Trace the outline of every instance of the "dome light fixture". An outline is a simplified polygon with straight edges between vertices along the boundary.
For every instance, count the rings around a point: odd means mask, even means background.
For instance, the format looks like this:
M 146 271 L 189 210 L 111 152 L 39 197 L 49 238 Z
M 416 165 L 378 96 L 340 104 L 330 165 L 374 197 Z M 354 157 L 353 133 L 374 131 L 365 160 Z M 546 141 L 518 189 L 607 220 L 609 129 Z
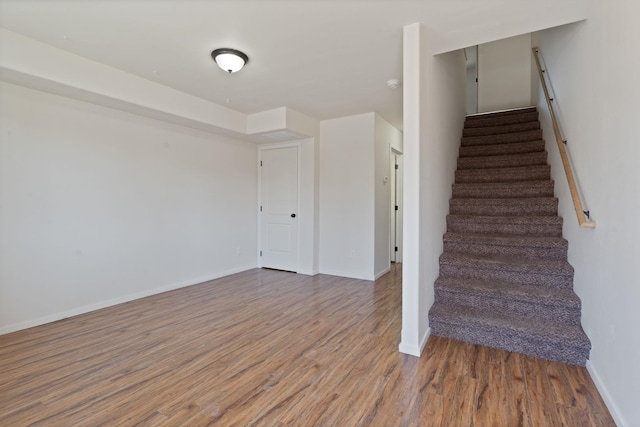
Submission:
M 211 52 L 211 56 L 220 68 L 229 73 L 234 73 L 242 69 L 249 59 L 247 55 L 241 51 L 229 48 L 219 48 Z

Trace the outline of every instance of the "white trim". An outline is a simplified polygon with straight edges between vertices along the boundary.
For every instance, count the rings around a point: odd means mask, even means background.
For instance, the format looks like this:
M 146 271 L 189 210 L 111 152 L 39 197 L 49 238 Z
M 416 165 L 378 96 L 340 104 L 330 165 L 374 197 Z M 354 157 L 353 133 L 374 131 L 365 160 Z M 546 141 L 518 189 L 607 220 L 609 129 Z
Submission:
M 0 328 L 0 335 L 9 333 L 45 324 L 112 306 L 154 295 L 181 288 L 199 284 L 256 268 L 255 264 L 226 271 L 165 286 L 97 303 L 68 310 L 39 318 L 18 323 L 11 324 Z
M 299 269 L 301 270 L 296 273 L 299 274 L 310 276 L 314 276 L 320 274 L 320 273 L 317 269 L 311 270 L 303 269 Z
M 374 278 L 370 276 L 353 275 L 352 273 L 343 272 L 343 271 L 323 269 L 320 273 L 321 274 L 334 276 L 348 278 L 355 279 L 359 280 L 374 281 Z
M 386 268 L 385 269 L 374 276 L 374 280 L 378 280 L 378 279 L 391 271 L 391 266 L 390 266 Z
M 606 386 L 602 380 L 591 360 L 587 360 L 586 367 L 591 377 L 606 405 L 617 426 L 620 427 L 626 427 L 631 426 L 625 420 L 611 396 Z
M 295 147 L 299 147 L 302 140 L 303 139 L 309 139 L 307 138 L 303 138 L 294 141 L 282 142 L 270 144 L 263 144 L 258 146 L 258 150 L 261 151 L 273 149 L 286 148 Z
M 431 332 L 429 327 L 420 341 L 419 346 L 410 345 L 402 342 L 399 345 L 399 351 L 402 353 L 418 357 L 420 357 L 425 347 Z

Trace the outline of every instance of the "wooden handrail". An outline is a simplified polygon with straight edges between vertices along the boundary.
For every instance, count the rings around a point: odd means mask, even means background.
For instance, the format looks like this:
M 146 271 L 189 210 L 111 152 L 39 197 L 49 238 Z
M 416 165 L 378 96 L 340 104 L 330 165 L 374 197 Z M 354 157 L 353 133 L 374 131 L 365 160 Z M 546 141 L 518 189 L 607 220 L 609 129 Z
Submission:
M 576 214 L 580 227 L 591 228 L 595 228 L 595 222 L 587 219 L 576 183 L 571 165 L 565 145 L 565 141 L 563 140 L 557 118 L 552 103 L 554 99 L 550 97 L 544 74 L 546 70 L 543 70 L 538 56 L 539 52 L 539 47 L 533 47 L 532 50 L 537 66 L 538 72 L 549 110 L 557 144 L 567 179 Z

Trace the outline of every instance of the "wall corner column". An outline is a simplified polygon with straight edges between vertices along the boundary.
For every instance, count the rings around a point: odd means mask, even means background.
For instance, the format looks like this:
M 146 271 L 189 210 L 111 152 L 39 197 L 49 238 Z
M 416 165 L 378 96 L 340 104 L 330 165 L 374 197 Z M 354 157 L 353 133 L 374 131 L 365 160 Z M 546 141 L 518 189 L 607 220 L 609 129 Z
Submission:
M 403 123 L 404 195 L 403 218 L 404 230 L 403 253 L 402 328 L 399 352 L 419 357 L 427 339 L 420 334 L 420 175 L 420 139 L 421 91 L 423 82 L 423 61 L 421 49 L 422 30 L 420 22 L 403 27 Z

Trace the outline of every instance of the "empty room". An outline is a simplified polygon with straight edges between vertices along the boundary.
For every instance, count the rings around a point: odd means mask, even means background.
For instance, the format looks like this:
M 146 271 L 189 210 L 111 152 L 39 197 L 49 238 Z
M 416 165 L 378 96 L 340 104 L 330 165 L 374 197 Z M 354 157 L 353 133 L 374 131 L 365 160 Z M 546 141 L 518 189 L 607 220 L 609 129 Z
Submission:
M 631 54 L 640 36 L 636 20 L 640 7 L 630 1 L 564 0 L 560 1 L 266 0 L 225 1 L 0 0 L 0 426 L 41 426 L 633 426 L 640 425 L 640 311 L 640 257 L 637 184 L 640 131 L 636 128 L 639 56 Z

